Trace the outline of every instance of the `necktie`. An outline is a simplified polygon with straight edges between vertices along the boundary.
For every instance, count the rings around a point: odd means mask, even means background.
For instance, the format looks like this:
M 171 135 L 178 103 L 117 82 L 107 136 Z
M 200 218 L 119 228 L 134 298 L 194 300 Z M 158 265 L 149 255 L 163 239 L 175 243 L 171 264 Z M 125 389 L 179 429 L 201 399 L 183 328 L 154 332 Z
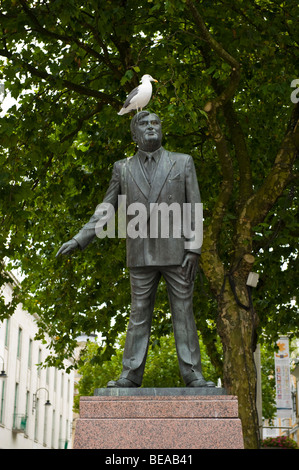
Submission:
M 146 161 L 146 169 L 149 180 L 151 182 L 154 171 L 155 166 L 155 162 L 154 158 L 150 155 L 148 155 Z

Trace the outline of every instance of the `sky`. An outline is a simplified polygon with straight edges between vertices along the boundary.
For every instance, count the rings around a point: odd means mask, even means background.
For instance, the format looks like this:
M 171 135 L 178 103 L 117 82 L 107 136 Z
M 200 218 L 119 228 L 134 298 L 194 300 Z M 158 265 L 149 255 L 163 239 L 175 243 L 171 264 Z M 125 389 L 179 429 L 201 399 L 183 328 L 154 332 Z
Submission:
M 5 94 L 5 90 L 4 86 L 5 85 L 0 83 L 0 117 L 4 116 L 9 108 L 10 108 L 14 105 L 17 104 L 17 101 L 10 96 L 7 92 Z

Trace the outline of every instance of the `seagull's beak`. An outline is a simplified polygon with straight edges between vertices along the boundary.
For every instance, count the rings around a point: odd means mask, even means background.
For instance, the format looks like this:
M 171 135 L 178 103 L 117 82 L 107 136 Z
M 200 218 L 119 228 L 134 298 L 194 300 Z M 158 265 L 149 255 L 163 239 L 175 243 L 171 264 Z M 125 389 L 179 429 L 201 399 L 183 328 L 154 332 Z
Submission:
M 157 82 L 159 81 L 157 80 L 152 78 L 152 81 Z

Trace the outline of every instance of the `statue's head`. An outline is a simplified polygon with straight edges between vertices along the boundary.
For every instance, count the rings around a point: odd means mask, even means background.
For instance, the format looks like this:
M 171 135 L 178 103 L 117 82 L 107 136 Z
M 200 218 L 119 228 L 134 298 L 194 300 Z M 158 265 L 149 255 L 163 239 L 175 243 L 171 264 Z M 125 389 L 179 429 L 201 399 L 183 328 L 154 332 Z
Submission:
M 133 140 L 137 143 L 139 149 L 146 151 L 152 152 L 160 148 L 162 141 L 162 128 L 161 121 L 157 115 L 153 113 L 146 111 L 141 111 L 132 118 L 130 126 Z

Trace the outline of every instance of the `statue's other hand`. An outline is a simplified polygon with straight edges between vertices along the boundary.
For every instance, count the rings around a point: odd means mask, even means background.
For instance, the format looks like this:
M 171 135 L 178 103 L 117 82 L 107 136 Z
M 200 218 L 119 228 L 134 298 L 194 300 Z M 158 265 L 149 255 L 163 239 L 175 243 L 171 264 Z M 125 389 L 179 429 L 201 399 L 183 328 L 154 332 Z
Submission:
M 195 278 L 198 265 L 199 255 L 195 253 L 189 252 L 185 255 L 182 265 L 182 268 L 185 268 L 185 277 L 189 282 L 193 282 Z
M 74 239 L 72 239 L 65 243 L 64 243 L 58 251 L 56 255 L 57 258 L 60 255 L 65 255 L 69 254 L 73 251 L 79 247 L 79 246 L 78 242 Z

